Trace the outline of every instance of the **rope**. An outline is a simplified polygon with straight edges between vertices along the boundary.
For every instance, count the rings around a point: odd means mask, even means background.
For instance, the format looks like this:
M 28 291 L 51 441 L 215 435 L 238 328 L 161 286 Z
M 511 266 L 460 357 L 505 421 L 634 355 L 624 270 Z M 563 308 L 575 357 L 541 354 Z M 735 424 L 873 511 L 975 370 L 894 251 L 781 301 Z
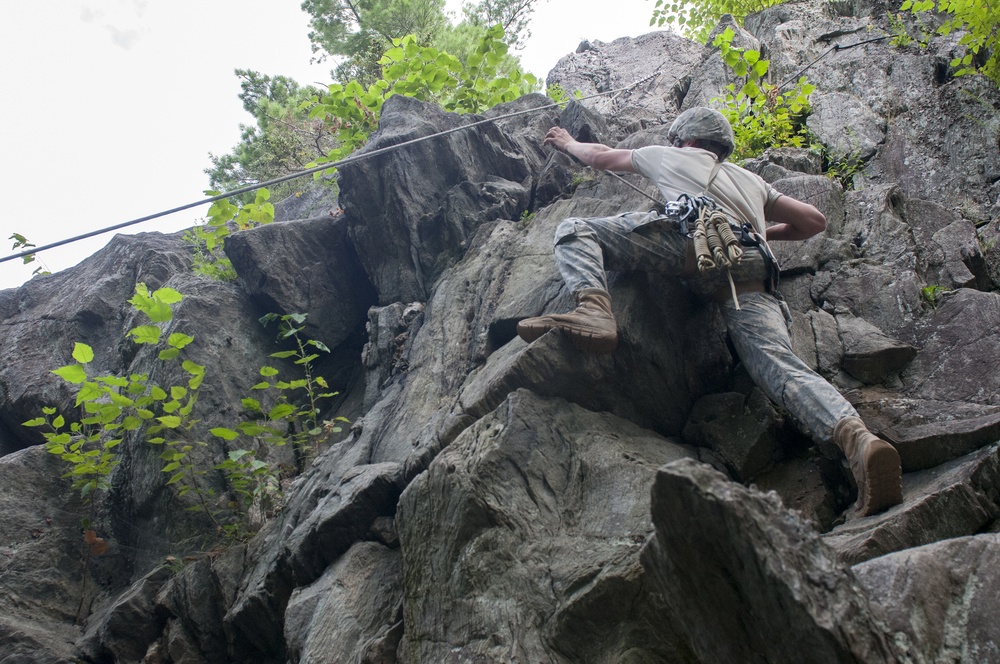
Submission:
M 0 263 L 39 253 L 43 251 L 72 243 L 207 204 L 330 169 L 378 156 L 431 139 L 506 119 L 559 107 L 559 101 L 554 103 L 483 119 L 464 125 L 359 154 L 256 184 L 240 188 L 163 211 L 114 225 L 0 258 Z M 576 101 L 584 101 L 627 91 L 660 74 L 658 70 L 624 87 L 597 93 L 577 99 Z
M 730 268 L 741 262 L 743 251 L 725 213 L 709 205 L 701 205 L 693 236 L 698 270 L 704 272 L 713 269 L 720 269 L 725 271 L 735 308 L 741 310 L 735 285 Z
M 829 48 L 797 73 L 779 85 L 777 89 L 779 92 L 790 83 L 797 80 L 809 69 L 822 59 L 831 53 L 836 51 L 845 50 L 866 44 L 881 41 L 889 38 L 889 35 L 882 36 L 846 45 L 839 44 L 835 44 Z

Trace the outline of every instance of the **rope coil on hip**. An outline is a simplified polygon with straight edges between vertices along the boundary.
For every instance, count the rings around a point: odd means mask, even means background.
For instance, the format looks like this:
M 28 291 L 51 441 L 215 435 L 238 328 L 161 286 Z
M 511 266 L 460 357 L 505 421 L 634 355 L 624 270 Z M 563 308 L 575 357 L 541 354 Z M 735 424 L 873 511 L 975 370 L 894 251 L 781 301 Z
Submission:
M 726 214 L 712 205 L 703 205 L 700 208 L 693 235 L 698 271 L 703 272 L 713 269 L 723 269 L 726 274 L 735 308 L 740 309 L 736 288 L 729 268 L 741 262 L 743 251 Z
M 694 240 L 698 269 L 703 272 L 712 269 L 727 269 L 739 263 L 743 257 L 743 252 L 726 215 L 720 210 L 703 206 L 697 219 L 694 234 Z

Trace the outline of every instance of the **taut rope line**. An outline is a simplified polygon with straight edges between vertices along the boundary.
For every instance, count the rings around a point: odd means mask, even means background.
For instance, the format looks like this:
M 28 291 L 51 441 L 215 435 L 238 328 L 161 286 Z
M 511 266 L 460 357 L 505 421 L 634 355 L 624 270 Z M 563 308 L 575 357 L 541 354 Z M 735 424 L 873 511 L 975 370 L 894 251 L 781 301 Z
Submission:
M 253 185 L 240 188 L 180 206 L 97 230 L 0 258 L 0 263 L 39 253 L 43 251 L 134 225 L 213 202 L 329 169 L 349 164 L 380 155 L 428 140 L 460 131 L 514 117 L 559 107 L 560 103 L 556 102 L 551 104 L 509 113 L 494 117 L 486 118 L 464 125 L 363 153 Z M 623 87 L 582 97 L 575 101 L 583 101 L 626 91 L 661 73 L 657 71 Z

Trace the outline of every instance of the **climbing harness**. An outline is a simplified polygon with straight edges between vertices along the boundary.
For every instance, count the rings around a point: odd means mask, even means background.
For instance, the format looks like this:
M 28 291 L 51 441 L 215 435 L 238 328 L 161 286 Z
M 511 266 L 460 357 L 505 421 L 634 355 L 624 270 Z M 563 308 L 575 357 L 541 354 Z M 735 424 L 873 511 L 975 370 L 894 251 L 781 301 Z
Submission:
M 748 223 L 738 224 L 729 218 L 712 197 L 703 192 L 700 196 L 680 195 L 677 200 L 667 202 L 664 206 L 665 216 L 674 221 L 679 233 L 693 240 L 698 272 L 705 273 L 714 269 L 725 270 L 735 308 L 740 309 L 736 286 L 730 270 L 741 262 L 744 254 L 744 247 L 753 247 L 758 250 L 767 268 L 766 290 L 780 300 L 778 285 L 780 268 L 777 260 L 763 236 Z

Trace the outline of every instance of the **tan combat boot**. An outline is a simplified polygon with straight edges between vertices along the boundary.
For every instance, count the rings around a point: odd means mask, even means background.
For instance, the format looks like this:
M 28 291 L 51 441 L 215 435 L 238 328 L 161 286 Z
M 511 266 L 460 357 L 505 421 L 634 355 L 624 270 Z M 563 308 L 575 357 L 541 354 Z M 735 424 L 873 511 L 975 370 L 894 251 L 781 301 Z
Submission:
M 883 511 L 902 502 L 901 473 L 901 466 L 899 454 L 894 447 L 868 431 L 863 421 L 858 417 L 848 417 L 843 419 L 836 425 L 833 436 L 835 442 L 843 451 L 848 460 L 858 488 L 856 511 L 859 516 L 866 516 Z
M 617 345 L 617 325 L 612 312 L 610 294 L 600 289 L 582 289 L 575 294 L 577 307 L 573 312 L 566 314 L 554 314 L 522 320 L 517 325 L 518 335 L 527 342 L 532 342 L 551 329 L 561 329 L 568 335 L 574 346 L 585 352 L 600 354 L 608 354 L 613 352 Z

